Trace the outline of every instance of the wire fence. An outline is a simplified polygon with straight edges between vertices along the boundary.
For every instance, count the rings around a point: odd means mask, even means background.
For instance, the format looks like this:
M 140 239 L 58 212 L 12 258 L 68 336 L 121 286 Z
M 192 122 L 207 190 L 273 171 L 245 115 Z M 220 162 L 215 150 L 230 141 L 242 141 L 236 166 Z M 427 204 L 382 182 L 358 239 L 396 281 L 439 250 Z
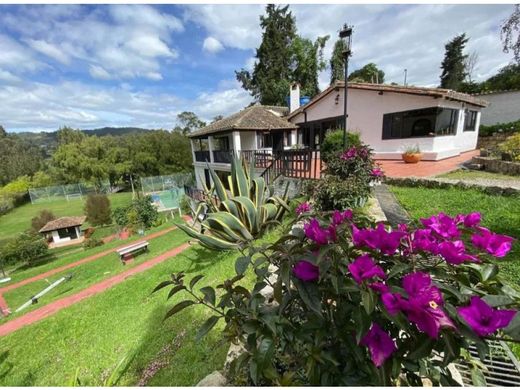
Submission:
M 194 177 L 192 173 L 177 173 L 177 174 L 158 176 L 149 177 L 141 178 L 141 183 L 143 194 L 152 193 L 165 191 L 173 189 L 182 188 L 186 185 L 190 185 L 194 183 Z
M 111 187 L 109 181 L 106 181 L 96 186 L 84 183 L 80 183 L 34 188 L 29 189 L 29 195 L 32 204 L 45 203 L 49 202 L 69 201 L 77 199 L 81 199 L 91 193 L 101 193 L 106 194 L 111 192 Z

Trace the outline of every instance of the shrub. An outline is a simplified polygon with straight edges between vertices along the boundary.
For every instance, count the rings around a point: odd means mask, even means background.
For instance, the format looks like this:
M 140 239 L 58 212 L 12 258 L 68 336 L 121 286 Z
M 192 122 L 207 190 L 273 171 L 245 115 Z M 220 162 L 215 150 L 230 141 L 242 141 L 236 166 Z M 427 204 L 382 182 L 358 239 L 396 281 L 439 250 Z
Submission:
M 165 316 L 169 317 L 196 303 L 211 308 L 212 314 L 199 330 L 197 338 L 204 336 L 221 319 L 225 320 L 224 336 L 229 342 L 243 344 L 244 351 L 230 364 L 228 375 L 235 385 L 390 386 L 422 386 L 422 378 L 429 378 L 433 385 L 457 386 L 447 365 L 460 359 L 468 361 L 475 384 L 485 385 L 479 366 L 468 353 L 469 345 L 474 345 L 482 359 L 489 353 L 488 342 L 497 336 L 509 340 L 520 340 L 520 316 L 514 308 L 520 304 L 520 294 L 500 278 L 497 260 L 504 257 L 511 248 L 512 238 L 494 233 L 480 226 L 480 213 L 451 217 L 441 213 L 421 221 L 422 227 L 418 229 L 403 225 L 394 230 L 381 223 L 375 224 L 348 211 L 323 215 L 302 214 L 296 222 L 303 224 L 268 247 L 251 247 L 235 261 L 236 275 L 217 286 L 219 294 L 211 287 L 195 288 L 203 275 L 196 275 L 188 284 L 182 271 L 158 285 L 154 291 L 170 286 L 168 297 L 185 291 L 190 297 L 176 304 Z M 255 272 L 256 282 L 250 289 L 248 268 Z
M 507 138 L 505 142 L 501 143 L 499 146 L 500 151 L 506 153 L 510 154 L 513 160 L 518 161 L 520 161 L 520 133 L 518 133 Z
M 320 148 L 321 155 L 324 161 L 327 162 L 331 154 L 335 154 L 344 151 L 343 142 L 343 130 L 341 129 L 331 131 L 327 134 Z M 358 132 L 347 131 L 347 147 L 357 146 L 361 146 L 360 136 Z
M 512 122 L 502 123 L 488 126 L 484 125 L 480 125 L 479 131 L 479 135 L 484 137 L 487 136 L 492 136 L 496 132 L 511 133 L 520 132 L 520 120 Z
M 4 243 L 0 252 L 0 262 L 5 265 L 8 265 L 20 263 L 24 263 L 30 265 L 40 258 L 48 253 L 48 246 L 43 237 L 38 234 L 36 234 L 29 232 L 25 232 L 12 239 L 8 240 Z
M 188 215 L 192 213 L 191 202 L 190 198 L 186 195 L 183 195 L 180 200 L 179 205 L 182 214 L 184 215 Z
M 105 243 L 100 239 L 96 239 L 98 238 L 91 237 L 91 238 L 86 239 L 83 244 L 83 248 L 85 249 L 89 249 L 94 248 L 100 246 L 101 246 Z
M 111 210 L 110 205 L 110 201 L 106 194 L 88 194 L 84 208 L 87 219 L 93 226 L 107 225 L 112 223 Z
M 37 233 L 44 226 L 49 222 L 55 220 L 56 216 L 49 210 L 44 209 L 40 211 L 39 215 L 31 219 L 31 227 L 33 232 Z
M 157 209 L 153 204 L 151 196 L 145 196 L 145 197 L 134 199 L 130 205 L 126 207 L 121 207 L 114 209 L 112 215 L 116 223 L 120 227 L 131 227 L 134 231 L 141 228 L 146 229 L 154 226 L 159 216 Z

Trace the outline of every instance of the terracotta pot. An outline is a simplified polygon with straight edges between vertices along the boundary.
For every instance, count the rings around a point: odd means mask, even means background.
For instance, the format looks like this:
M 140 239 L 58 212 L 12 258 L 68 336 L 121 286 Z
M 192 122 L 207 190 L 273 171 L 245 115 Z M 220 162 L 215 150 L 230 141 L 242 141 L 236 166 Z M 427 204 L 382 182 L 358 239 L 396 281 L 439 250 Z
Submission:
M 119 238 L 122 239 L 126 239 L 130 236 L 130 232 L 128 230 L 124 230 L 119 233 Z
M 406 163 L 418 163 L 422 158 L 422 153 L 413 153 L 411 154 L 403 153 L 402 156 L 403 161 Z

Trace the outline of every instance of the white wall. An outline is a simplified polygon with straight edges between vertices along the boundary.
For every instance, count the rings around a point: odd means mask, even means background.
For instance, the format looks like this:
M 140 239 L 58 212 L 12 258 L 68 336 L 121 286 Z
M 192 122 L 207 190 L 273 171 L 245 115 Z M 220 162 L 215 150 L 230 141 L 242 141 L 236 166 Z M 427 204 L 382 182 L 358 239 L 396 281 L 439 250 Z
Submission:
M 355 89 L 349 89 L 348 94 L 348 121 L 347 126 L 349 130 L 359 132 L 362 140 L 374 149 L 376 159 L 399 159 L 402 152 L 406 146 L 418 145 L 423 152 L 424 159 L 435 160 L 457 155 L 462 152 L 472 150 L 476 148 L 478 132 L 463 132 L 463 122 L 464 118 L 463 103 L 437 99 L 431 97 L 385 92 L 381 95 L 376 91 L 371 91 Z M 383 114 L 438 106 L 459 109 L 459 121 L 456 135 L 432 137 L 382 140 Z M 343 89 L 330 93 L 317 103 L 307 109 L 307 121 L 319 120 L 330 117 L 343 116 Z M 304 122 L 305 118 L 303 112 L 291 119 L 291 122 L 298 124 Z M 471 106 L 471 109 L 479 111 L 479 108 Z M 336 95 L 340 96 L 336 104 Z
M 51 232 L 52 238 L 54 243 L 61 243 L 66 242 L 71 240 L 71 238 L 69 237 L 60 238 L 58 231 L 53 231 Z M 80 229 L 80 227 L 75 227 L 77 238 L 79 238 L 83 235 Z
M 241 132 L 240 133 L 241 145 L 241 149 L 244 150 L 255 150 L 257 149 L 256 140 L 256 131 L 243 131 Z

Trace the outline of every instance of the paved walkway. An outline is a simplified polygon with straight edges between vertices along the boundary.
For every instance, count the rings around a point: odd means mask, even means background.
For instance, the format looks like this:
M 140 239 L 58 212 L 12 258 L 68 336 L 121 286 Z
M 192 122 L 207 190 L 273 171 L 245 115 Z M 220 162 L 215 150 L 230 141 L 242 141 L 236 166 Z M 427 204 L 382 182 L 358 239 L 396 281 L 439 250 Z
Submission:
M 190 246 L 189 243 L 185 243 L 137 266 L 93 285 L 73 295 L 66 297 L 60 299 L 14 319 L 4 324 L 0 325 L 0 337 L 7 335 L 23 327 L 34 323 L 52 315 L 63 309 L 94 295 L 102 292 L 122 282 L 129 277 L 147 270 L 160 263 L 184 251 Z
M 398 201 L 392 192 L 390 192 L 388 188 L 385 184 L 381 184 L 374 187 L 374 193 L 376 198 L 388 221 L 391 225 L 396 226 L 399 224 L 409 223 L 411 218 Z
M 472 159 L 471 158 L 479 155 L 479 150 L 473 150 L 475 151 L 465 152 L 458 156 L 436 161 L 421 161 L 416 164 L 407 164 L 400 160 L 378 160 L 376 161 L 382 168 L 386 176 L 391 177 L 424 177 L 433 176 L 452 171 L 458 169 L 461 164 Z

